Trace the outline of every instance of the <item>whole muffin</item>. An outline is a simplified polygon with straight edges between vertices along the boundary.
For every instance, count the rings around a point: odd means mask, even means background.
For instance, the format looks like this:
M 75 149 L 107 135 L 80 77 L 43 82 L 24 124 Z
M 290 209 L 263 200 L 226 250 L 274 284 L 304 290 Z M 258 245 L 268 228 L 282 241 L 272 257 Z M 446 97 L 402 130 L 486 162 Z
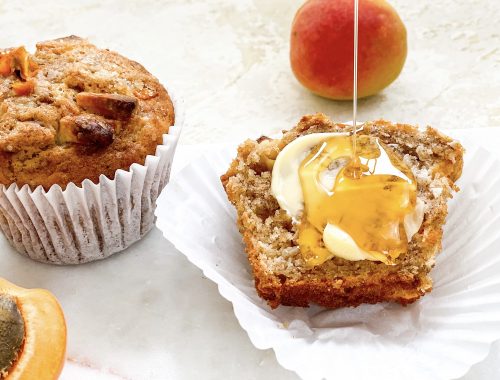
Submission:
M 35 260 L 58 264 L 78 264 L 101 259 L 126 248 L 144 236 L 154 226 L 154 213 L 157 197 L 169 179 L 170 170 L 181 128 L 176 102 L 159 82 L 141 65 L 109 50 L 99 49 L 84 39 L 73 36 L 37 44 L 37 51 L 31 56 L 23 47 L 0 50 L 0 228 L 10 242 L 18 251 Z
M 175 120 L 173 104 L 165 88 L 141 65 L 109 50 L 99 49 L 82 38 L 72 36 L 39 43 L 35 54 L 31 55 L 23 48 L 0 50 L 0 184 L 8 185 L 15 183 L 20 186 L 27 184 L 33 188 L 40 185 L 47 190 L 56 183 L 64 189 L 70 181 L 78 185 L 87 178 L 96 183 L 102 173 L 112 179 L 117 169 L 128 169 L 134 163 L 143 164 L 147 155 L 153 154 Z

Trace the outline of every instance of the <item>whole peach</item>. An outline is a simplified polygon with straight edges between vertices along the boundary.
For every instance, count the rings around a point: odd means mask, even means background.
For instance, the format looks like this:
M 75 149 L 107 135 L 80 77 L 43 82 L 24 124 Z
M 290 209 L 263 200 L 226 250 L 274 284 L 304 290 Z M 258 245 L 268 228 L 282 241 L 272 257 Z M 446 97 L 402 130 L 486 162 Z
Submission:
M 353 76 L 354 0 L 308 0 L 297 12 L 292 25 L 290 54 L 291 66 L 295 76 L 306 88 L 321 96 L 337 100 L 353 99 Z M 366 97 L 374 94 L 386 87 L 396 79 L 403 68 L 407 53 L 407 41 L 406 28 L 396 11 L 384 0 L 359 0 L 358 47 L 358 98 Z

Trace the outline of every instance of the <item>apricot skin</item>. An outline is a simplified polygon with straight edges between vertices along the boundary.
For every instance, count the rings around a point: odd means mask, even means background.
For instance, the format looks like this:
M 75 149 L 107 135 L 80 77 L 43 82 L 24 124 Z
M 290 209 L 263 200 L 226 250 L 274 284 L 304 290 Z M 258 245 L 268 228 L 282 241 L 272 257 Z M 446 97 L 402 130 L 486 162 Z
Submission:
M 354 11 L 353 0 L 308 0 L 297 12 L 292 25 L 291 35 L 290 56 L 292 71 L 301 84 L 317 95 L 337 100 L 345 100 L 352 99 L 353 87 L 353 65 Z M 394 81 L 399 75 L 404 65 L 407 53 L 407 35 L 405 26 L 395 10 L 384 0 L 359 0 L 358 98 L 370 96 L 380 91 Z

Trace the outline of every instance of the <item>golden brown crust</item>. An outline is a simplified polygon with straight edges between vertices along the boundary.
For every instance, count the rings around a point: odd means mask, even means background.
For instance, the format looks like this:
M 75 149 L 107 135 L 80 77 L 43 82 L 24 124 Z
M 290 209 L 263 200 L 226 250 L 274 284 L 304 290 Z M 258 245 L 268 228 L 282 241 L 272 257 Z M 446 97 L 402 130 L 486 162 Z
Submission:
M 284 134 L 283 138 L 274 140 L 264 137 L 256 141 L 248 140 L 239 147 L 238 155 L 221 179 L 230 201 L 235 205 L 238 215 L 238 224 L 253 271 L 257 292 L 274 308 L 280 305 L 297 306 L 307 306 L 313 303 L 326 307 L 334 308 L 386 301 L 391 301 L 406 304 L 413 302 L 432 289 L 432 282 L 428 274 L 433 265 L 434 256 L 441 250 L 442 225 L 445 221 L 447 210 L 446 202 L 456 188 L 454 182 L 460 177 L 463 164 L 463 149 L 461 145 L 431 128 L 421 131 L 412 126 L 381 121 L 367 123 L 365 133 L 374 134 L 387 144 L 411 167 L 417 179 L 419 196 L 426 204 L 425 218 L 419 232 L 415 235 L 410 243 L 408 252 L 400 256 L 395 266 L 369 261 L 349 261 L 336 257 L 313 269 L 308 269 L 304 266 L 296 243 L 297 231 L 290 219 L 280 207 L 270 192 L 272 163 L 281 149 L 297 137 L 309 133 L 345 130 L 345 125 L 332 123 L 323 114 L 305 116 L 296 127 Z
M 75 36 L 38 43 L 36 54 L 31 56 L 37 71 L 34 77 L 34 91 L 24 96 L 16 95 L 12 86 L 22 80 L 16 72 L 6 75 L 0 75 L 0 184 L 27 184 L 33 187 L 40 185 L 47 189 L 54 184 L 64 187 L 72 181 L 78 185 L 86 178 L 97 183 L 101 174 L 113 178 L 117 169 L 128 169 L 132 163 L 143 164 L 147 155 L 153 154 L 174 121 L 174 109 L 168 93 L 158 81 L 139 64 L 111 51 L 99 49 L 85 40 Z

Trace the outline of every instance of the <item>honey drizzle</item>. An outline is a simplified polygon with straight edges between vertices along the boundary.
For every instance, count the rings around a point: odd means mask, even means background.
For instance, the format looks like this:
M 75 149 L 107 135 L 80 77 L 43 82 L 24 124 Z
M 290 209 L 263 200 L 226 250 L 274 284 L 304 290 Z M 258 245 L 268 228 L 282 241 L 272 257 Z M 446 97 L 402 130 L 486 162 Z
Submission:
M 336 254 L 326 247 L 323 234 L 327 225 L 332 225 L 347 233 L 359 248 L 376 260 L 392 265 L 396 258 L 409 247 L 404 224 L 405 217 L 415 211 L 417 190 L 415 178 L 408 167 L 376 138 L 365 135 L 358 136 L 357 131 L 358 42 L 358 25 L 359 7 L 358 0 L 354 0 L 353 114 L 353 121 L 351 138 L 343 135 L 331 138 L 316 147 L 301 163 L 299 174 L 305 204 L 303 217 L 299 227 L 299 246 L 306 264 L 311 267 L 322 264 Z M 337 172 L 333 186 L 329 189 L 321 180 L 320 176 L 341 158 L 350 158 L 349 162 Z M 385 162 L 385 171 L 380 170 L 381 162 Z
M 360 160 L 357 154 L 357 109 L 358 77 L 358 36 L 359 14 L 359 0 L 354 0 L 354 20 L 353 57 L 353 102 L 352 107 L 353 111 L 352 124 L 352 159 L 349 164 L 350 168 L 350 172 L 354 178 L 359 178 L 362 174 Z
M 375 137 L 366 135 L 358 135 L 357 139 L 359 167 L 355 168 L 359 175 L 353 176 L 351 164 L 341 165 L 342 160 L 348 160 L 352 163 L 352 146 L 350 136 L 340 135 L 328 139 L 313 150 L 300 165 L 299 174 L 305 205 L 304 214 L 299 227 L 299 245 L 306 263 L 310 266 L 319 265 L 336 254 L 325 247 L 323 234 L 327 225 L 332 225 L 346 233 L 353 239 L 357 246 L 375 260 L 390 264 L 402 253 L 407 250 L 408 242 L 404 226 L 405 217 L 414 211 L 416 203 L 416 182 L 412 173 L 395 154 Z M 329 171 L 333 172 L 331 178 L 335 178 L 334 184 L 326 184 L 321 174 Z M 341 167 L 336 170 L 331 169 L 337 166 Z
M 359 9 L 359 5 L 358 0 L 354 0 L 354 46 L 353 69 L 353 119 L 352 137 L 353 153 L 353 157 L 356 161 L 356 150 L 357 118 L 357 101 L 358 79 L 358 29 Z

